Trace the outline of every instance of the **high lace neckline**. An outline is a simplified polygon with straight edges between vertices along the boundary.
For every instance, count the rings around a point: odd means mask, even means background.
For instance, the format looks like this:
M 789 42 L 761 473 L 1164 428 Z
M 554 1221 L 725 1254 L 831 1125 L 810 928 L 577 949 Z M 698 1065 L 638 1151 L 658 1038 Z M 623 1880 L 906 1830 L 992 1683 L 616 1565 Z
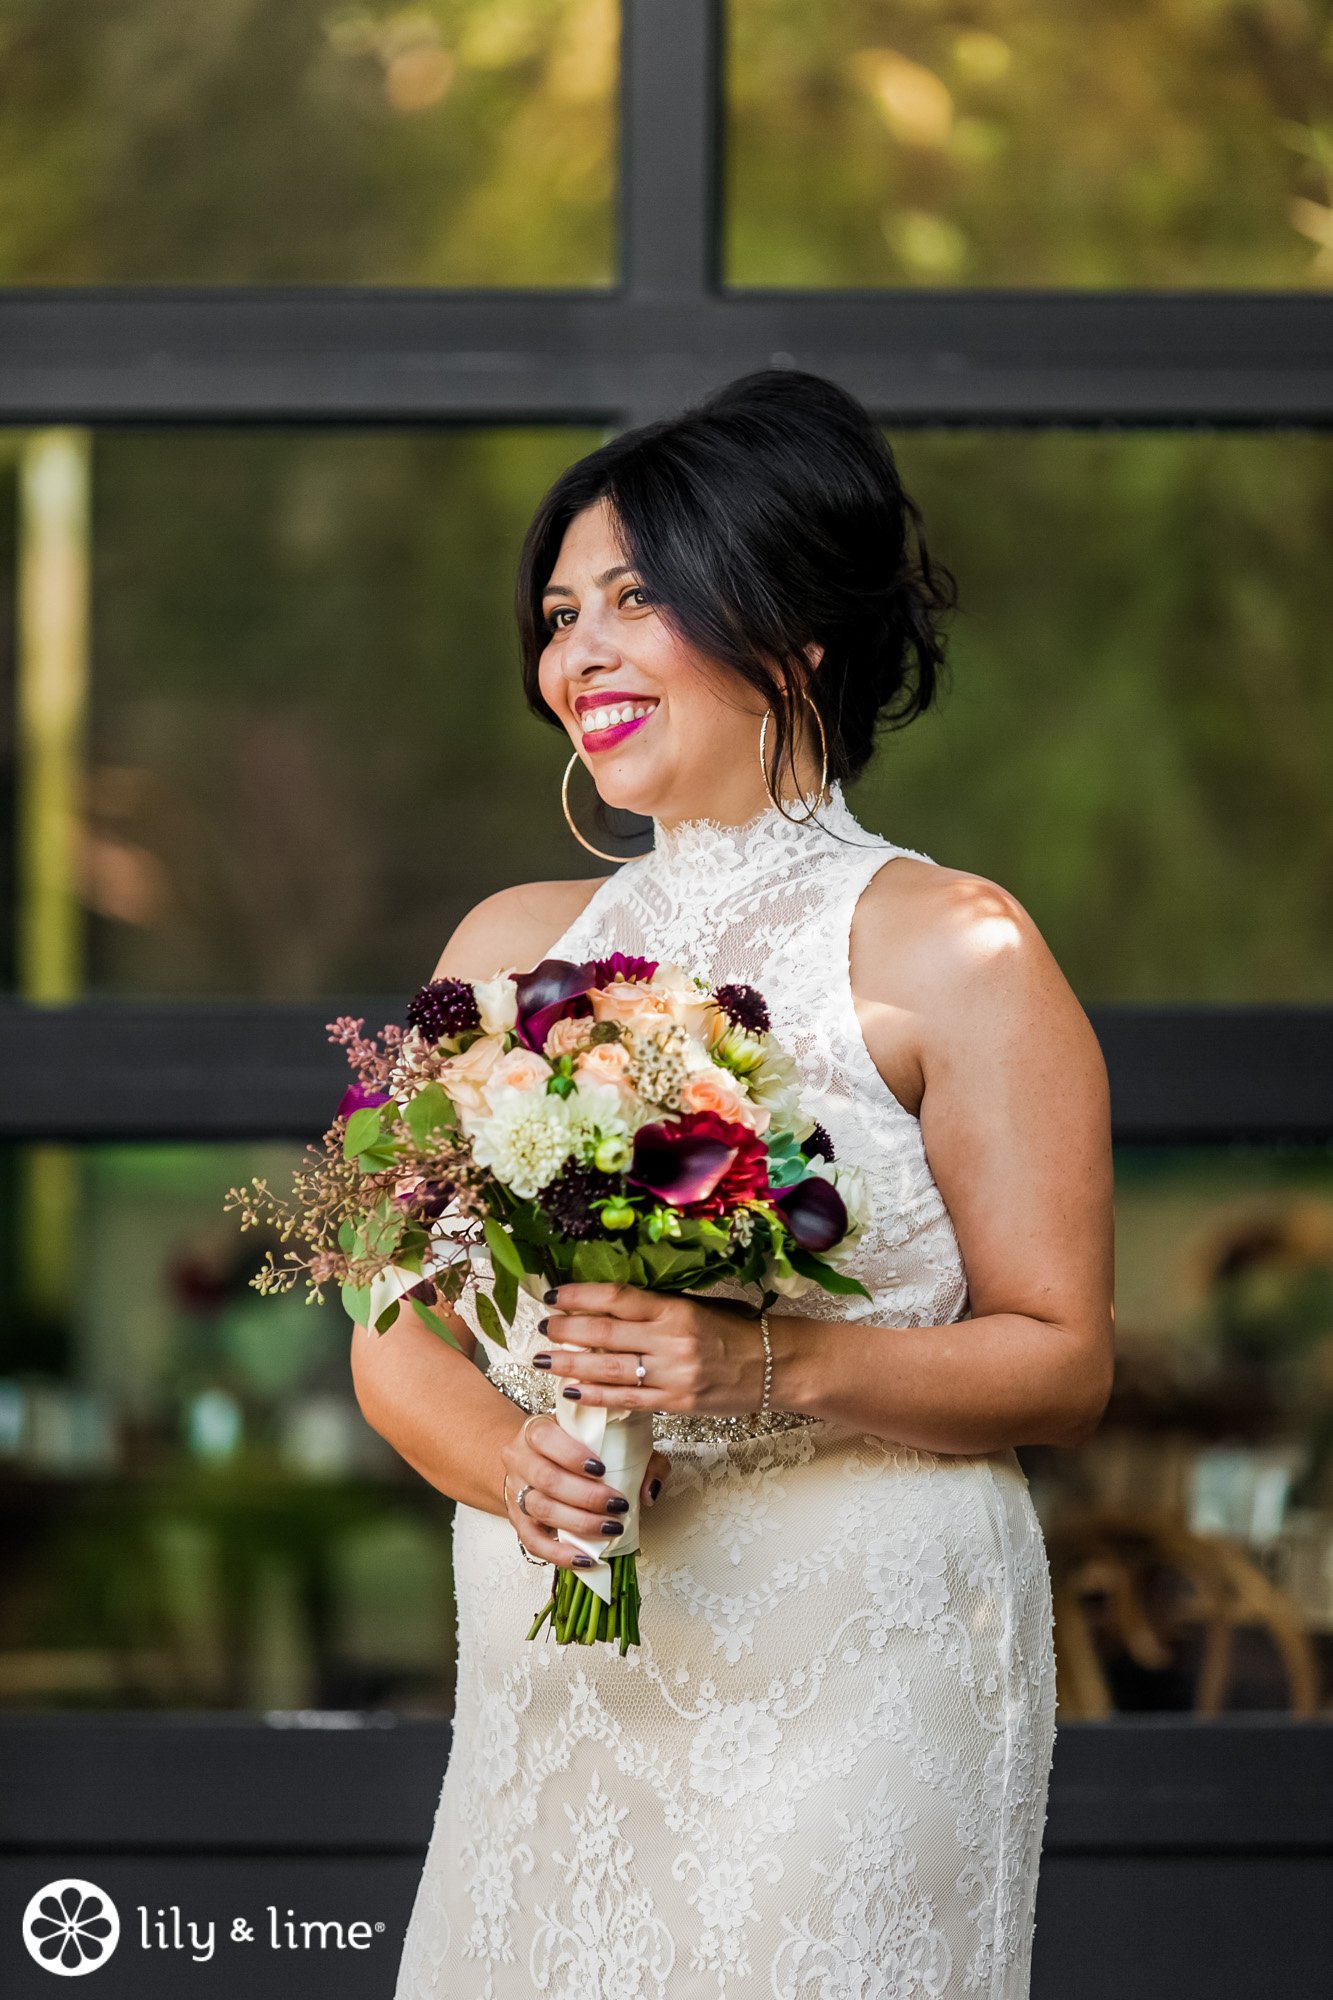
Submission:
M 835 848 L 846 852 L 846 843 L 882 845 L 875 836 L 869 836 L 846 803 L 841 784 L 834 780 L 822 805 L 816 805 L 818 795 L 812 792 L 802 801 L 790 801 L 793 818 L 769 804 L 746 821 L 730 824 L 708 817 L 688 818 L 668 826 L 654 819 L 654 846 L 643 859 L 693 867 L 709 862 L 730 867 L 781 852 L 788 859 L 804 853 L 826 853 Z M 816 818 L 801 818 L 801 808 L 815 808 Z

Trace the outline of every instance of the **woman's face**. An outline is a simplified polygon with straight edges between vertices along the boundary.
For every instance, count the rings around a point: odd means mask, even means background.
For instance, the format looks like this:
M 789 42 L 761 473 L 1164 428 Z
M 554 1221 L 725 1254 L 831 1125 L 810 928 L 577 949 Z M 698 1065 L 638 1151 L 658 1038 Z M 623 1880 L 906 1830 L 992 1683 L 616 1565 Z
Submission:
M 539 665 L 540 693 L 566 729 L 606 804 L 658 818 L 668 825 L 684 818 L 708 816 L 733 824 L 755 814 L 767 802 L 757 753 L 763 698 L 734 674 L 714 664 L 675 635 L 651 603 L 615 539 L 614 517 L 604 500 L 574 516 L 566 531 L 542 605 L 549 635 Z

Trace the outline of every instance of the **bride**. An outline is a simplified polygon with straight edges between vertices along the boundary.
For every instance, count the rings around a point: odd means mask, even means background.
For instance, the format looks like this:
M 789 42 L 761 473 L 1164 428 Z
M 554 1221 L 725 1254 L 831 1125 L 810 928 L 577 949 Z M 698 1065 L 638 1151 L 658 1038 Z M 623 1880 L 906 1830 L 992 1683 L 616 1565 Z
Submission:
M 453 1746 L 398 1972 L 395 2000 L 831 2000 L 1026 1995 L 1055 1714 L 1049 1569 L 1016 1445 L 1084 1441 L 1104 1411 L 1112 1364 L 1112 1193 L 1106 1072 L 1089 1023 L 1025 909 L 1003 887 L 867 833 L 842 795 L 870 758 L 876 724 L 902 725 L 933 699 L 953 578 L 930 560 L 890 450 L 863 407 L 831 382 L 797 370 L 761 370 L 677 416 L 620 435 L 568 469 L 542 502 L 521 555 L 518 607 L 529 700 L 572 744 L 565 809 L 597 852 L 596 824 L 569 784 L 581 762 L 604 802 L 652 816 L 654 848 L 610 875 L 513 887 L 477 905 L 446 946 L 434 976 L 478 979 L 541 961 L 637 953 L 759 990 L 800 1073 L 803 1104 L 864 1183 L 868 1220 L 853 1266 L 871 1298 L 783 1297 L 771 1315 L 771 1368 L 756 1322 L 712 1301 L 573 1282 L 520 1308 L 507 1352 L 487 1338 L 470 1307 L 451 1321 L 465 1355 L 404 1315 L 384 1337 L 353 1334 L 354 1385 L 367 1420 L 435 1487 L 452 1498 L 460 1655 Z M 614 1538 L 627 1503 L 551 1413 L 556 1396 L 658 1413 L 642 1495 L 640 1647 L 524 1642 L 550 1581 L 529 1567 L 589 1562 L 559 1531 Z

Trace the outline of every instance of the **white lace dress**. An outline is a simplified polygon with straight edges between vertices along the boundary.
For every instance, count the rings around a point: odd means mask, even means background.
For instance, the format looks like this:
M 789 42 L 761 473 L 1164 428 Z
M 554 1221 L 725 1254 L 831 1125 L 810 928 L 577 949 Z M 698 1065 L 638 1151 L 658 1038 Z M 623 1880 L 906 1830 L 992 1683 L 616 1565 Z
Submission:
M 938 1455 L 788 1412 L 769 1423 L 659 1414 L 654 1429 L 674 1468 L 660 1500 L 642 1518 L 640 1649 L 525 1642 L 551 1576 L 525 1562 L 508 1519 L 459 1504 L 453 1526 L 460 1655 L 453 1746 L 400 1964 L 395 2000 L 917 2000 L 917 1996 L 1027 1996 L 1036 1886 L 1055 1725 L 1050 1581 L 1041 1530 L 1015 1453 Z M 919 1126 L 878 1075 L 860 1034 L 847 973 L 852 912 L 870 877 L 902 849 L 863 831 L 837 791 L 818 829 L 769 812 L 737 829 L 697 821 L 659 832 L 655 851 L 615 873 L 550 953 L 577 960 L 621 950 L 679 963 L 709 979 L 757 985 L 802 1074 L 807 1108 L 869 1181 L 874 1209 L 856 1267 L 871 1302 L 810 1294 L 785 1309 L 885 1327 L 944 1324 L 968 1316 L 966 1276 L 953 1227 L 925 1157 Z M 495 1384 L 526 1408 L 551 1407 L 556 1385 L 529 1365 L 541 1310 L 523 1298 L 508 1355 L 480 1336 Z

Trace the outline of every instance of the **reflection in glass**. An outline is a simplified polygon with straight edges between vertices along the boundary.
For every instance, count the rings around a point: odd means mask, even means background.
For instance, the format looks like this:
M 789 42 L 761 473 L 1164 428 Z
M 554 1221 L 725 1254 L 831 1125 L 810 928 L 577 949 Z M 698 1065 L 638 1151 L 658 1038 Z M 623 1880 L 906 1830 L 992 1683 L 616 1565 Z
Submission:
M 1333 108 L 1333 51 L 1323 10 L 1298 6 L 1120 0 L 1079 7 L 1048 0 L 986 0 L 962 10 L 938 0 L 848 0 L 837 8 L 792 4 L 792 0 L 728 0 L 728 197 L 724 265 L 730 283 L 749 286 L 1328 288 L 1333 281 L 1333 202 L 1326 128 Z
M 26 0 L 5 10 L 6 143 L 0 154 L 0 284 L 604 286 L 611 282 L 618 10 L 613 0 L 421 0 L 410 6 L 351 0 L 283 0 L 282 6 L 200 11 L 173 0 Z

